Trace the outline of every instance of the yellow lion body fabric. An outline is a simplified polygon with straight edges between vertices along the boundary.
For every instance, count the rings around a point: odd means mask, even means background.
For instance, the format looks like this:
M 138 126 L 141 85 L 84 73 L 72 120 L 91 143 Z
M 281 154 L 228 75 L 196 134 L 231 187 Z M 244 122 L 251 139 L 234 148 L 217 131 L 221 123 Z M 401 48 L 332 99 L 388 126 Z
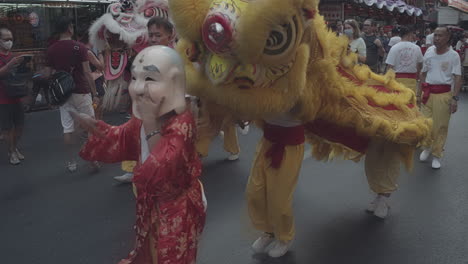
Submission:
M 413 149 L 428 136 L 431 122 L 420 114 L 416 106 L 416 99 L 413 92 L 396 81 L 394 73 L 390 72 L 383 76 L 372 73 L 367 66 L 356 65 L 356 54 L 347 54 L 348 40 L 328 31 L 322 16 L 317 13 L 319 2 L 311 0 L 263 0 L 254 1 L 242 0 L 171 0 L 170 5 L 180 38 L 178 49 L 187 55 L 187 72 L 189 92 L 205 100 L 221 105 L 242 119 L 264 119 L 283 113 L 289 113 L 305 124 L 307 141 L 313 145 L 314 156 L 319 159 L 328 159 L 342 153 L 348 158 L 356 158 L 365 153 L 370 137 L 379 137 L 400 145 L 401 158 L 407 166 L 411 166 Z M 220 9 L 223 16 L 228 17 L 228 23 L 218 16 Z
M 251 245 L 256 252 L 265 252 L 265 241 L 277 240 L 267 252 L 272 257 L 280 257 L 286 253 L 295 234 L 292 200 L 303 158 L 305 141 L 311 144 L 316 159 L 327 160 L 342 154 L 348 159 L 357 160 L 366 153 L 365 168 L 370 188 L 377 194 L 389 194 L 396 190 L 401 160 L 410 169 L 414 148 L 429 137 L 431 122 L 423 117 L 417 109 L 415 93 L 397 82 L 394 73 L 390 72 L 383 76 L 372 73 L 367 66 L 357 65 L 356 54 L 348 54 L 348 40 L 328 31 L 322 16 L 318 15 L 318 0 L 171 0 L 169 4 L 180 39 L 177 47 L 181 54 L 185 54 L 187 81 L 190 94 L 200 97 L 202 101 L 222 107 L 238 120 L 257 120 L 264 133 L 258 145 L 246 190 L 249 215 L 255 228 L 266 233 Z

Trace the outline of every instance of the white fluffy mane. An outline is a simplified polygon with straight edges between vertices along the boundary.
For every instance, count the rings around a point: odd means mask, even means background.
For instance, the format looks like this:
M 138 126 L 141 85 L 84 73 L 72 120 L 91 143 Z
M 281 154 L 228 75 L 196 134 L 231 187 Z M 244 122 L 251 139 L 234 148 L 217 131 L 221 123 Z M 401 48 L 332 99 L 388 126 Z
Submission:
M 93 25 L 89 28 L 89 32 L 90 40 L 91 44 L 99 50 L 104 50 L 106 47 L 106 40 L 99 37 L 99 31 L 104 27 L 110 32 L 119 35 L 120 37 L 119 39 L 125 43 L 130 47 L 134 45 L 136 41 L 139 37 L 144 37 L 146 33 L 146 25 L 141 23 L 142 19 L 138 17 L 137 14 L 131 24 L 132 24 L 139 28 L 134 28 L 130 31 L 125 30 L 126 27 L 124 27 L 117 22 L 110 13 L 107 13 L 102 16 L 92 24 Z

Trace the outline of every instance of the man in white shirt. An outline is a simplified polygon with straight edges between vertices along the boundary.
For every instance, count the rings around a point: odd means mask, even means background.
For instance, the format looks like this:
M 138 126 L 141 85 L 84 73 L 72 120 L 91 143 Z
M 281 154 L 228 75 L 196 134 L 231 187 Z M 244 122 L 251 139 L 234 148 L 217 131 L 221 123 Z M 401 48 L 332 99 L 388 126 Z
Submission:
M 426 43 L 425 43 L 428 48 L 434 45 L 434 31 L 437 27 L 437 23 L 433 22 L 432 21 L 429 25 L 430 32 L 431 32 L 430 34 L 426 36 Z
M 428 49 L 425 55 L 421 77 L 421 85 L 423 94 L 421 110 L 426 117 L 433 118 L 432 139 L 423 146 L 423 150 L 420 156 L 420 161 L 426 161 L 432 153 L 433 158 L 432 163 L 432 168 L 437 169 L 441 167 L 440 159 L 444 148 L 448 131 L 448 127 L 451 115 L 457 111 L 458 96 L 461 86 L 461 66 L 459 54 L 450 47 L 451 33 L 447 27 L 438 27 L 434 33 L 434 46 Z
M 423 56 L 420 47 L 419 47 L 411 42 L 414 37 L 414 30 L 404 26 L 401 26 L 399 30 L 401 37 L 401 41 L 393 46 L 388 54 L 386 61 L 387 65 L 396 72 L 396 77 L 398 81 L 402 83 L 406 86 L 411 89 L 416 93 L 417 91 L 417 80 L 421 70 L 423 61 Z
M 401 41 L 400 32 L 400 26 L 395 26 L 392 30 L 392 37 L 390 39 L 388 45 L 390 49 L 392 47 Z

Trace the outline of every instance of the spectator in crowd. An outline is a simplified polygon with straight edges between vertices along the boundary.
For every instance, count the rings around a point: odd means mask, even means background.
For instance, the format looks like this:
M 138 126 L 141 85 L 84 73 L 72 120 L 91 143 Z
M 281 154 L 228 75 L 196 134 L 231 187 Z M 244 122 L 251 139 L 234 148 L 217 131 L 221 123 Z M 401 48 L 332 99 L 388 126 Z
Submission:
M 327 25 L 329 30 L 331 30 L 331 31 L 336 33 L 338 37 L 337 28 L 337 27 L 335 23 L 328 23 Z
M 431 22 L 429 25 L 428 31 L 427 29 L 426 32 L 430 34 L 426 34 L 426 47 L 428 48 L 434 45 L 434 31 L 437 27 L 438 26 L 436 22 Z
M 424 62 L 421 77 L 422 89 L 423 93 L 421 110 L 424 115 L 433 120 L 431 140 L 424 144 L 420 157 L 420 161 L 426 161 L 432 153 L 432 168 L 437 169 L 441 168 L 441 158 L 443 153 L 448 131 L 451 114 L 455 113 L 457 109 L 459 97 L 458 97 L 461 87 L 461 66 L 459 54 L 452 49 L 450 45 L 452 36 L 450 30 L 446 27 L 438 27 L 434 32 L 434 46 L 429 48 L 424 56 Z
M 401 41 L 400 32 L 400 26 L 396 25 L 397 26 L 394 26 L 391 32 L 392 32 L 392 36 L 389 41 L 388 46 L 388 50 L 387 52 L 391 51 L 390 50 L 393 46 Z
M 366 62 L 366 46 L 364 41 L 360 36 L 360 32 L 358 24 L 355 20 L 351 19 L 349 19 L 345 21 L 344 26 L 344 33 L 348 38 L 350 41 L 349 47 L 351 52 L 354 52 L 358 54 L 358 60 L 361 64 Z
M 399 29 L 401 40 L 400 42 L 396 44 L 391 48 L 386 60 L 388 67 L 396 72 L 396 77 L 398 81 L 402 83 L 406 86 L 411 89 L 416 93 L 417 91 L 417 80 L 419 76 L 422 66 L 423 60 L 423 56 L 420 47 L 412 43 L 412 39 L 414 39 L 414 31 L 411 27 L 400 26 Z
M 74 27 L 70 18 L 66 17 L 60 17 L 57 22 L 56 25 L 59 36 L 58 40 L 47 50 L 47 62 L 45 70 L 45 77 L 50 76 L 53 71 L 66 71 L 72 74 L 75 84 L 75 89 L 69 99 L 60 108 L 60 115 L 63 128 L 64 138 L 68 161 L 66 166 L 69 172 L 74 172 L 77 168 L 77 164 L 73 147 L 75 143 L 76 130 L 75 123 L 70 114 L 71 111 L 85 114 L 94 117 L 93 100 L 96 105 L 100 102 L 97 96 L 96 87 L 91 72 L 88 55 L 88 50 L 86 46 L 76 41 L 72 40 L 74 33 Z M 92 168 L 97 169 L 99 164 L 91 163 Z
M 426 37 L 423 35 L 419 35 L 419 39 L 416 43 L 416 45 L 421 46 L 419 47 L 425 48 L 426 46 Z
M 379 67 L 379 58 L 384 57 L 385 53 L 383 46 L 381 42 L 375 34 L 376 26 L 377 25 L 374 20 L 370 19 L 366 19 L 363 24 L 363 29 L 364 33 L 362 36 L 365 42 L 366 48 L 366 63 L 373 72 L 378 73 L 380 72 Z
M 388 49 L 387 49 L 390 39 L 384 31 L 383 27 L 380 27 L 378 37 L 380 40 L 383 46 L 384 46 L 384 49 L 387 53 L 388 51 Z
M 337 20 L 336 23 L 336 31 L 338 35 L 339 36 L 343 35 L 344 25 L 343 26 L 343 21 L 341 20 Z
M 467 37 L 468 37 L 466 32 L 460 32 L 457 37 L 457 41 L 455 46 L 455 50 L 457 51 L 461 51 L 462 47 L 464 47 L 465 44 L 466 46 L 467 41 Z
M 11 98 L 7 93 L 5 83 L 0 80 L 0 130 L 3 137 L 7 144 L 9 160 L 10 164 L 15 165 L 19 164 L 25 158 L 18 149 L 18 142 L 22 135 L 24 120 L 24 113 L 23 106 L 19 98 Z M 0 27 L 0 79 L 4 78 L 16 67 L 24 60 L 24 58 L 13 55 L 11 51 L 13 44 L 13 36 L 11 31 L 5 27 Z
M 466 31 L 465 30 L 463 40 L 464 38 L 464 42 L 462 42 L 460 46 L 460 50 L 462 65 L 462 83 L 463 81 L 462 90 L 465 91 L 468 89 L 468 41 L 468 31 Z
M 82 31 L 78 37 L 78 40 L 85 45 L 88 50 L 88 58 L 90 65 L 91 72 L 96 88 L 97 95 L 100 99 L 100 102 L 105 93 L 104 84 L 104 78 L 103 73 L 105 68 L 104 65 L 104 59 L 103 54 L 99 51 L 94 50 L 93 46 L 89 41 L 89 36 L 87 28 Z M 96 119 L 101 120 L 103 113 L 100 105 L 93 105 L 94 107 Z

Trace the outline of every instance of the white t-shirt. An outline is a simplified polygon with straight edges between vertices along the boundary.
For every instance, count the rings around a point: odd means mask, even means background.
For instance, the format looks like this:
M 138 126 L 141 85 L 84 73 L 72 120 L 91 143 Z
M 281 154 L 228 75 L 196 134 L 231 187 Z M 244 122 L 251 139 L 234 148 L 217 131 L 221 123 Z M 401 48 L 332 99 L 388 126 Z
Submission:
M 431 46 L 426 52 L 424 56 L 424 60 L 422 72 L 427 72 L 426 78 L 426 82 L 430 84 L 446 84 L 453 85 L 453 75 L 461 75 L 461 66 L 459 54 L 451 48 L 445 53 L 441 55 L 437 55 L 435 46 Z
M 357 38 L 359 39 L 355 39 L 349 43 L 351 52 L 356 52 L 359 54 L 357 55 L 364 56 L 365 58 L 366 54 L 367 54 L 365 41 L 361 38 Z
M 386 59 L 386 63 L 394 67 L 395 72 L 400 73 L 417 73 L 417 64 L 423 62 L 423 56 L 420 47 L 410 42 L 406 41 L 402 41 L 394 45 L 390 50 Z
M 429 45 L 433 45 L 433 43 L 434 33 L 432 33 L 426 36 L 426 43 L 424 44 Z
M 388 46 L 392 47 L 401 41 L 401 37 L 397 36 L 392 37 L 389 41 Z

